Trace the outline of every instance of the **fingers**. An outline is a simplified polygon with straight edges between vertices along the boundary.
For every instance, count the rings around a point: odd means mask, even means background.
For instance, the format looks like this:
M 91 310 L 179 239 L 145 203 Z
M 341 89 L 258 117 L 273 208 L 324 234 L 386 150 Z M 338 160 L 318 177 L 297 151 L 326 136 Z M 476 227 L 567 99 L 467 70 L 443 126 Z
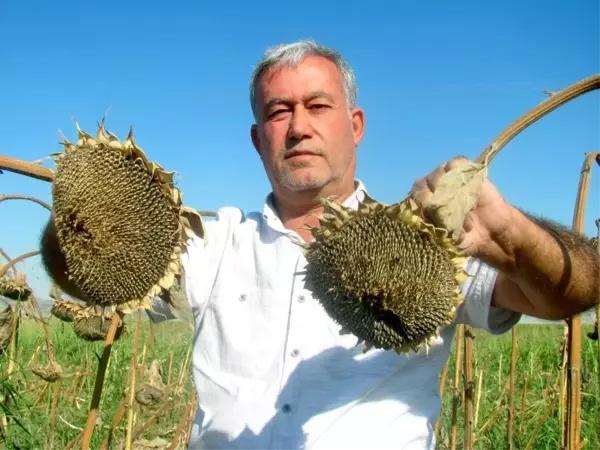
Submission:
M 465 156 L 461 155 L 460 155 L 451 159 L 444 164 L 446 172 L 458 167 L 466 164 L 472 161 Z
M 444 175 L 446 173 L 453 169 L 464 165 L 470 162 L 470 160 L 464 156 L 460 155 L 453 158 L 442 164 L 423 178 L 419 179 L 414 183 L 408 195 L 424 190 L 428 190 L 432 193 L 434 192 L 440 180 Z
M 426 210 L 430 207 L 433 195 L 441 179 L 446 173 L 455 168 L 463 165 L 469 162 L 470 160 L 464 156 L 459 155 L 438 166 L 437 168 L 424 177 L 415 181 L 408 195 L 410 199 Z
M 414 183 L 409 193 L 409 197 L 413 200 L 419 205 L 423 206 L 424 205 L 429 204 L 431 198 L 433 194 L 433 190 L 431 189 L 427 178 L 421 178 Z

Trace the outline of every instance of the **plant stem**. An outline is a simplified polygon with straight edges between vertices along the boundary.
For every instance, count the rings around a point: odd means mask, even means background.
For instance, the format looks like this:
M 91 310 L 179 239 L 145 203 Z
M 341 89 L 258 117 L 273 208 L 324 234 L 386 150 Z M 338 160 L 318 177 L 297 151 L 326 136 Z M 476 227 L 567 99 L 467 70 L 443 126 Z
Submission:
M 0 195 L 0 202 L 7 200 L 27 200 L 38 204 L 50 211 L 52 210 L 51 206 L 45 202 L 35 197 L 19 194 L 6 194 L 4 195 Z
M 567 320 L 569 329 L 567 342 L 568 348 L 567 399 L 567 428 L 563 447 L 571 449 L 579 448 L 580 442 L 580 432 L 581 426 L 580 415 L 581 357 L 581 314 L 578 314 Z M 581 171 L 572 228 L 576 233 L 583 234 L 585 213 L 589 188 L 591 169 L 594 160 L 598 157 L 599 153 L 595 152 L 587 152 Z
M 53 181 L 54 177 L 54 172 L 49 169 L 33 163 L 5 156 L 0 155 L 0 169 L 2 169 L 44 181 Z
M 553 94 L 547 99 L 524 115 L 514 121 L 499 134 L 482 152 L 474 162 L 481 164 L 485 163 L 489 164 L 492 160 L 512 139 L 529 126 L 557 108 L 575 98 L 586 93 L 600 88 L 600 74 L 595 74 L 579 81 L 557 93 Z
M 87 420 L 86 426 L 83 433 L 81 450 L 89 450 L 95 424 L 98 413 L 99 405 L 101 397 L 106 370 L 109 360 L 114 339 L 119 323 L 122 319 L 121 313 L 115 312 L 112 318 L 105 342 L 104 350 L 98 368 L 91 405 Z
M 7 264 L 1 268 L 0 269 L 0 277 L 4 276 L 8 271 L 10 269 L 16 265 L 17 263 L 22 261 L 27 258 L 41 254 L 39 250 L 35 250 L 21 255 L 13 259 Z

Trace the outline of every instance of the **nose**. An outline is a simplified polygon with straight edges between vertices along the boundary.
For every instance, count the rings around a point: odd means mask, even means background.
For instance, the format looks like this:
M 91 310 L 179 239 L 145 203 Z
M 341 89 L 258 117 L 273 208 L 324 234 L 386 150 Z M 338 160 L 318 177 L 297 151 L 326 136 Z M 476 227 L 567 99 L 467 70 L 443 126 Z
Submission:
M 311 136 L 312 128 L 309 115 L 305 108 L 301 107 L 296 107 L 293 112 L 292 117 L 289 124 L 288 134 L 288 138 L 297 140 L 305 138 Z

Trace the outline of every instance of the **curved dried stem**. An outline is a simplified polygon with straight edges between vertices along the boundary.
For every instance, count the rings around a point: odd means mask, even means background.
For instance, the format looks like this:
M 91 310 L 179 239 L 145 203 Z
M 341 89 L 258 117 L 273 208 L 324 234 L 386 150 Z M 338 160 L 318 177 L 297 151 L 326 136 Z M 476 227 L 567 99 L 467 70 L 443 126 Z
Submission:
M 516 136 L 525 129 L 532 124 L 549 113 L 573 99 L 586 93 L 600 88 L 600 74 L 596 74 L 579 81 L 559 92 L 553 94 L 546 100 L 512 123 L 501 132 L 482 152 L 477 158 L 475 162 L 480 164 L 485 163 L 489 163 L 500 151 L 505 146 Z
M 54 172 L 50 169 L 41 166 L 37 164 L 5 156 L 0 155 L 0 168 L 9 171 L 34 178 L 39 180 L 51 182 L 54 178 Z
M 487 176 L 488 168 L 491 161 L 507 143 L 519 133 L 533 123 L 553 110 L 578 96 L 590 91 L 600 88 L 600 73 L 578 82 L 558 93 L 553 95 L 547 100 L 511 124 L 483 150 L 473 163 L 463 164 L 445 173 L 440 179 L 424 212 L 438 226 L 446 229 L 452 238 L 458 240 L 466 217 L 469 212 L 475 205 Z
M 0 255 L 2 256 L 9 262 L 12 260 L 6 252 L 1 248 L 0 249 Z M 17 271 L 15 267 L 14 266 L 11 268 L 14 276 L 16 277 L 17 275 Z
M 0 195 L 0 202 L 7 200 L 19 200 L 17 199 L 31 201 L 40 205 L 47 209 L 48 211 L 52 210 L 51 206 L 45 202 L 37 198 L 31 196 L 19 194 L 7 194 L 3 195 Z
M 36 251 L 32 251 L 21 255 L 9 261 L 9 263 L 0 269 L 0 277 L 4 276 L 7 272 L 7 271 L 13 267 L 19 262 L 23 261 L 25 259 L 30 257 L 39 255 L 41 251 L 37 250 Z

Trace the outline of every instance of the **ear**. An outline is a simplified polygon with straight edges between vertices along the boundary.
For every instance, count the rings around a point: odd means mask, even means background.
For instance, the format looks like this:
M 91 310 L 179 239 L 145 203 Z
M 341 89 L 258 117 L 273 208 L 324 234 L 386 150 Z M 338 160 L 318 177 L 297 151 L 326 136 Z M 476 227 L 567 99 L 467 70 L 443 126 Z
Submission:
M 253 124 L 250 131 L 251 137 L 252 142 L 255 149 L 260 156 L 260 139 L 258 131 L 258 127 L 257 124 Z
M 365 128 L 365 117 L 364 110 L 360 108 L 355 108 L 351 111 L 353 130 L 354 143 L 357 147 L 362 140 L 364 134 Z

